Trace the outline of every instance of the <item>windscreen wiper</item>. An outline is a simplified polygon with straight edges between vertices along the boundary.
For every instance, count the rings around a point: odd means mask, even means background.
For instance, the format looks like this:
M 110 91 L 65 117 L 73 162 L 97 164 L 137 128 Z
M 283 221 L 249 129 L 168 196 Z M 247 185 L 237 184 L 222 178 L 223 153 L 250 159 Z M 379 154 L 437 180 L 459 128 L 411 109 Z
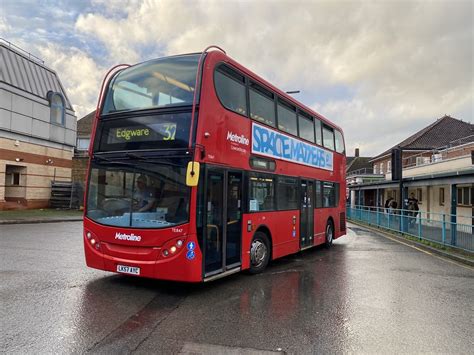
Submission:
M 143 156 L 140 156 L 134 153 L 133 153 L 128 152 L 124 154 L 129 158 L 132 158 L 133 159 L 145 161 L 149 159 L 148 158 Z

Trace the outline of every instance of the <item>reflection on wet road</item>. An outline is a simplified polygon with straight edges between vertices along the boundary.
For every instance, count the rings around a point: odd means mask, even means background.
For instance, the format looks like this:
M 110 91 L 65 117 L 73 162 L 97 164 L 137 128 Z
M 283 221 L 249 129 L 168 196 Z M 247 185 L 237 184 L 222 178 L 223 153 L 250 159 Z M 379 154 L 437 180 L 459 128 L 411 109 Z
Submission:
M 472 269 L 439 259 L 352 225 L 348 235 L 336 241 L 331 249 L 318 248 L 276 261 L 262 274 L 254 276 L 240 274 L 208 284 L 190 285 L 141 279 L 111 274 L 86 268 L 84 264 L 80 223 L 68 223 L 0 226 L 1 322 L 0 342 L 2 351 L 7 353 L 84 352 L 136 352 L 141 353 L 222 352 L 233 347 L 254 350 L 281 351 L 289 353 L 353 352 L 400 353 L 438 352 L 447 353 L 468 353 L 472 351 L 474 273 Z

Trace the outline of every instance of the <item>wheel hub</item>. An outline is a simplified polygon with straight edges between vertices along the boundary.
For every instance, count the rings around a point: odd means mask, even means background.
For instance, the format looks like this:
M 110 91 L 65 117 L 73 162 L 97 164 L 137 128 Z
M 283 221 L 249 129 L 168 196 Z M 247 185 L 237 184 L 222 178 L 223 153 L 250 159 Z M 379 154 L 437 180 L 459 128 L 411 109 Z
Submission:
M 251 249 L 251 262 L 253 266 L 259 267 L 264 261 L 266 257 L 267 252 L 267 248 L 265 244 L 258 240 L 254 240 L 252 244 Z

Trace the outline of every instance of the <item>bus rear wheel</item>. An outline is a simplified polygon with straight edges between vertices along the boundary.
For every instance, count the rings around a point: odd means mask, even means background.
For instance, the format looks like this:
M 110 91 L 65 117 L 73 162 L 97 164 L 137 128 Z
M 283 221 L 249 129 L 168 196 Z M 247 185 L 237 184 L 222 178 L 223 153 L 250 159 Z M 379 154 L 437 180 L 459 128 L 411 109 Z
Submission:
M 325 242 L 325 246 L 326 248 L 330 248 L 332 244 L 334 235 L 334 229 L 333 224 L 331 220 L 330 219 L 327 223 L 325 233 L 325 238 L 326 236 Z
M 268 238 L 266 234 L 262 232 L 256 232 L 252 240 L 250 251 L 250 266 L 249 273 L 256 274 L 261 272 L 265 269 L 268 264 L 270 257 L 270 244 Z

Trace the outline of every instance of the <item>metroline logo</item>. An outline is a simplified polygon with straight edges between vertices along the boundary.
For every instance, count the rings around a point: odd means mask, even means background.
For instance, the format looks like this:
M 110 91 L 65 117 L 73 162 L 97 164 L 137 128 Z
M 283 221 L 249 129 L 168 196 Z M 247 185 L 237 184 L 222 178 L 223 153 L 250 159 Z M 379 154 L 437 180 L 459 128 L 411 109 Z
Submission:
M 117 232 L 115 235 L 115 239 L 121 240 L 136 241 L 138 241 L 137 242 L 141 240 L 141 236 L 135 235 L 132 233 L 133 234 L 129 234 L 121 233 Z
M 239 135 L 232 132 L 228 131 L 227 136 L 227 140 L 232 141 L 230 142 L 235 142 L 240 144 L 249 145 L 249 139 L 244 136 L 243 134 L 239 136 Z

